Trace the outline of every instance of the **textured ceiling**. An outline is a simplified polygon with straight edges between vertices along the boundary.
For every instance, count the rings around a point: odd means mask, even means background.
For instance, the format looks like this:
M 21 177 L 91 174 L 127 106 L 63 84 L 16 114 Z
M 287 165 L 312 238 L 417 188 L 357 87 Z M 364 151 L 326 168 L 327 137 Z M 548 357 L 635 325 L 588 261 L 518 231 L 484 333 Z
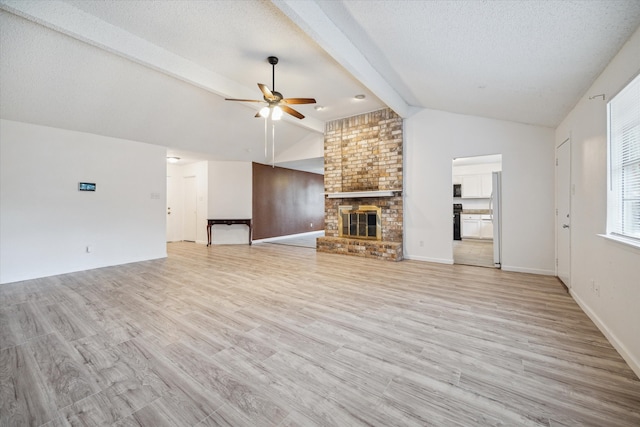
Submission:
M 223 101 L 223 97 L 261 98 L 256 83 L 271 85 L 271 68 L 265 57 L 275 55 L 281 59 L 276 68 L 276 89 L 289 97 L 315 97 L 325 109 L 317 112 L 311 105 L 298 106 L 307 119 L 281 121 L 276 127 L 277 150 L 283 151 L 299 142 L 321 141 L 324 121 L 378 109 L 386 104 L 406 118 L 422 107 L 555 127 L 640 24 L 640 1 L 357 1 L 307 1 L 285 0 L 261 1 L 28 1 L 0 0 L 0 87 L 0 114 L 3 118 L 159 144 L 201 158 L 264 161 L 264 121 L 253 118 L 256 106 Z M 352 99 L 358 92 L 367 96 L 363 102 Z
M 375 2 L 350 0 L 343 2 L 324 1 L 318 2 L 325 12 L 348 36 L 358 48 L 410 105 L 552 127 L 556 127 L 640 23 L 640 1 L 460 1 Z

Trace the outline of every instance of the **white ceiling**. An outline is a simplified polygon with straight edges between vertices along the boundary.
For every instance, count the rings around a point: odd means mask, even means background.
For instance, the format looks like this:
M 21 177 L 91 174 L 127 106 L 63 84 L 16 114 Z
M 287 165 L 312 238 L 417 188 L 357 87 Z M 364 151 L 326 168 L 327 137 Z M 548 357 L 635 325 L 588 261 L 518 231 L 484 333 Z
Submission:
M 405 118 L 422 107 L 552 127 L 556 126 L 640 24 L 640 1 L 593 0 L 581 1 L 308 1 L 286 0 L 260 1 L 30 1 L 0 0 L 0 117 L 9 119 L 163 145 L 194 158 L 264 162 L 264 120 L 252 118 L 258 105 L 224 101 L 224 97 L 261 99 L 256 82 L 271 85 L 271 67 L 265 59 L 272 54 L 281 58 L 276 68 L 276 89 L 287 97 L 314 97 L 325 109 L 317 112 L 312 105 L 295 106 L 308 118 L 284 120 L 276 125 L 277 150 L 284 150 L 314 134 L 321 140 L 324 122 L 389 106 Z M 355 94 L 366 94 L 365 100 L 355 101 Z

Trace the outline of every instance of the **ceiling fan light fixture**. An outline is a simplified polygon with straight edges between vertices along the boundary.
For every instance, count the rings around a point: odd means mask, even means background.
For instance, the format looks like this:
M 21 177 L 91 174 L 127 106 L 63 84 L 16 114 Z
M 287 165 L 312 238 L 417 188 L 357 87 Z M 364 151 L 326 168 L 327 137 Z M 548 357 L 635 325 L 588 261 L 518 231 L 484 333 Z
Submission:
M 283 114 L 283 113 L 282 109 L 278 106 L 276 106 L 273 108 L 272 115 L 273 116 L 271 116 L 273 120 L 280 120 Z
M 259 112 L 260 116 L 264 118 L 266 118 L 269 116 L 270 112 L 270 108 L 268 106 L 264 106 L 266 107 L 261 108 Z

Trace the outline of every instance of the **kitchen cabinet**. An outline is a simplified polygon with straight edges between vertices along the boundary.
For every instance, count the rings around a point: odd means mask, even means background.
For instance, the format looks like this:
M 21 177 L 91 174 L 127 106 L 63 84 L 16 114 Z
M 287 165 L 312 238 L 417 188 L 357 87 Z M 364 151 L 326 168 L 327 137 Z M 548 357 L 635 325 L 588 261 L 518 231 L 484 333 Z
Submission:
M 464 175 L 461 177 L 462 181 L 462 198 L 490 198 L 492 191 L 492 174 L 475 174 L 473 175 Z
M 469 214 L 462 214 L 461 217 L 462 238 L 489 239 L 493 239 L 493 224 L 491 215 Z
M 482 215 L 480 222 L 480 239 L 493 239 L 493 223 L 492 219 L 490 215 Z
M 480 215 L 468 214 L 462 214 L 461 216 L 462 238 L 480 238 Z
M 481 198 L 481 181 L 479 175 L 463 175 L 462 178 L 462 198 Z

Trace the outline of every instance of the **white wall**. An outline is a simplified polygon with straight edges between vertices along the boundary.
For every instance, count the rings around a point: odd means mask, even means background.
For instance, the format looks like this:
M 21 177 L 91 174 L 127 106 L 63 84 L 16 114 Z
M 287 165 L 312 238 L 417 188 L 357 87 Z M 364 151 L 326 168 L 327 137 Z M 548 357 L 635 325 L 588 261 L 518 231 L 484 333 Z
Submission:
M 303 159 L 324 158 L 324 135 L 320 134 L 312 133 L 287 149 L 282 151 L 276 147 L 276 163 L 283 162 L 294 161 Z M 265 161 L 265 163 L 269 163 L 270 159 Z M 272 150 L 270 146 L 268 150 Z
M 248 162 L 237 162 L 209 161 L 208 166 L 208 187 L 209 191 L 208 206 L 208 218 L 215 219 L 247 219 L 252 218 L 252 164 Z M 212 229 L 212 244 L 248 244 L 248 228 L 244 225 L 214 225 Z
M 640 71 L 640 28 L 629 40 L 557 129 L 555 139 L 556 147 L 570 136 L 571 142 L 571 180 L 576 189 L 571 200 L 571 273 L 570 282 L 571 294 L 604 333 L 640 377 L 640 250 L 604 239 L 598 235 L 606 232 L 607 140 L 606 103 Z M 591 290 L 591 279 L 600 285 L 600 296 Z M 587 98 L 599 94 L 605 94 L 606 100 Z
M 5 283 L 112 265 L 165 257 L 166 149 L 162 147 L 113 138 L 4 120 L 0 120 L 0 282 Z M 97 184 L 97 192 L 78 192 L 78 182 L 92 182 Z M 86 252 L 86 246 L 91 246 L 91 253 Z
M 552 129 L 510 122 L 426 109 L 405 120 L 405 145 L 404 149 L 405 175 L 405 219 L 404 236 L 405 258 L 446 263 L 453 263 L 452 232 L 452 158 L 496 154 L 502 154 L 503 202 L 503 270 L 555 275 L 554 210 L 554 133 Z

